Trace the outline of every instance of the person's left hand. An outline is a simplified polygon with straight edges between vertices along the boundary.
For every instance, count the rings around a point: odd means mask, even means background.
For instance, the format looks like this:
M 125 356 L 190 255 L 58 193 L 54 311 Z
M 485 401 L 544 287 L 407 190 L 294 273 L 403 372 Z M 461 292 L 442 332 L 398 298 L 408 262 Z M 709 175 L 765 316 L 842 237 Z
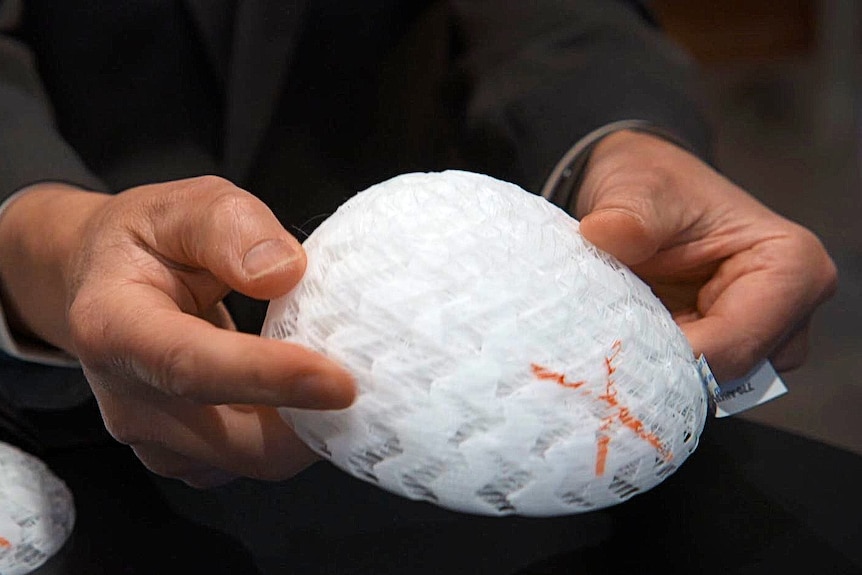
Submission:
M 668 308 L 698 355 L 703 352 L 719 382 L 743 376 L 765 358 L 769 358 L 779 372 L 800 366 L 807 354 L 809 319 L 816 308 L 833 294 L 837 283 L 836 268 L 818 238 L 807 229 L 776 214 L 692 154 L 660 138 L 637 132 L 621 131 L 604 138 L 593 150 L 575 208 L 585 238 L 627 265 L 648 284 Z

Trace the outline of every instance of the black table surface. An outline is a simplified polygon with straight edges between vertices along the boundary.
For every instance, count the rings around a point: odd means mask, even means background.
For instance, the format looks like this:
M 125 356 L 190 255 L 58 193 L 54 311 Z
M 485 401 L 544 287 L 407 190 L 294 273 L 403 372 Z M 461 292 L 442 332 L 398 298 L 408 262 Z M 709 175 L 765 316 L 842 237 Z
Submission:
M 574 517 L 548 519 L 490 518 L 429 524 L 423 527 L 341 535 L 329 541 L 325 536 L 296 538 L 294 569 L 284 571 L 302 573 L 472 573 L 539 574 L 726 573 L 739 574 L 805 573 L 828 574 L 862 573 L 862 457 L 813 440 L 738 419 L 710 420 L 696 452 L 675 474 L 658 487 L 609 510 Z M 249 554 L 236 539 L 178 516 L 128 448 L 107 441 L 63 446 L 40 455 L 71 488 L 76 500 L 77 524 L 62 551 L 35 572 L 39 575 L 196 573 L 241 575 L 258 573 Z M 572 544 L 545 556 L 538 554 L 527 565 L 509 560 L 514 533 L 554 533 L 563 540 L 570 535 Z M 578 522 L 607 525 L 607 534 L 593 542 L 578 535 Z M 317 482 L 335 471 L 320 463 L 291 481 Z

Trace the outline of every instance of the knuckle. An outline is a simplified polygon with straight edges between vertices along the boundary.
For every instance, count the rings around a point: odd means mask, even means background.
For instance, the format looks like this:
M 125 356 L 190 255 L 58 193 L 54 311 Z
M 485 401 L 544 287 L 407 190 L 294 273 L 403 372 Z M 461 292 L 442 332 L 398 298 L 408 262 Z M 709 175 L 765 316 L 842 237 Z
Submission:
M 305 453 L 298 452 L 293 449 L 289 449 L 280 457 L 262 457 L 243 458 L 242 463 L 238 468 L 245 476 L 265 481 L 280 481 L 291 478 L 321 458 L 309 450 Z
M 197 470 L 187 463 L 180 463 L 160 456 L 156 454 L 151 454 L 141 450 L 135 449 L 136 456 L 148 470 L 157 475 L 168 478 L 183 480 L 188 477 L 195 477 L 199 474 Z
M 159 427 L 153 423 L 154 415 L 143 403 L 106 391 L 98 393 L 99 407 L 104 426 L 113 439 L 122 444 L 136 447 L 152 440 Z
M 70 339 L 72 350 L 78 358 L 88 374 L 91 383 L 98 383 L 105 387 L 118 376 L 122 378 L 146 379 L 146 370 L 135 359 L 132 351 L 135 347 L 135 342 L 119 335 L 118 319 L 112 317 L 104 311 L 100 298 L 85 296 L 75 298 L 69 308 L 68 320 Z
M 188 179 L 189 185 L 195 188 L 211 191 L 217 190 L 221 190 L 234 187 L 234 185 L 228 180 L 219 176 L 213 175 L 203 175 Z
M 149 440 L 149 434 L 142 428 L 135 418 L 130 418 L 119 415 L 103 414 L 103 421 L 106 429 L 113 439 L 122 444 L 127 445 L 134 445 Z
M 197 260 L 205 262 L 214 257 L 218 259 L 209 262 L 212 266 L 221 267 L 240 251 L 243 230 L 248 228 L 248 222 L 255 219 L 260 210 L 259 200 L 247 193 L 234 188 L 210 194 L 202 204 L 201 213 L 203 224 L 199 229 L 193 231 L 187 241 L 187 251 L 196 255 Z
M 273 465 L 270 463 L 261 463 L 251 467 L 248 471 L 247 476 L 264 481 L 280 481 L 291 478 L 303 470 L 294 464 L 284 465 Z
M 825 259 L 822 265 L 823 269 L 822 275 L 823 279 L 823 296 L 828 299 L 834 295 L 838 288 L 838 284 L 839 278 L 838 269 L 833 259 L 826 254 Z
M 97 302 L 92 298 L 79 293 L 70 304 L 67 314 L 70 340 L 73 352 L 85 364 L 101 364 L 102 360 L 104 347 L 108 340 L 106 333 L 107 326 Z
M 221 470 L 201 461 L 187 457 L 159 443 L 142 443 L 132 446 L 135 455 L 150 472 L 163 477 L 179 480 L 194 488 L 204 489 L 221 485 L 235 479 L 235 475 Z
M 227 179 L 213 175 L 203 175 L 163 184 L 154 184 L 126 191 L 119 196 L 138 208 L 143 210 L 148 219 L 158 219 L 192 201 L 196 206 L 206 202 L 208 198 L 229 193 L 237 193 L 239 189 Z
M 189 399 L 193 398 L 195 388 L 193 379 L 194 361 L 187 345 L 180 341 L 167 344 L 163 352 L 161 364 L 153 370 L 152 379 L 149 383 L 170 396 Z
M 797 226 L 797 234 L 798 250 L 813 273 L 812 283 L 819 291 L 822 299 L 827 299 L 833 295 L 837 288 L 838 282 L 838 272 L 837 267 L 821 240 L 814 232 L 801 226 Z
M 254 211 L 258 201 L 253 197 L 246 193 L 234 188 L 235 189 L 221 190 L 217 193 L 213 193 L 206 206 L 207 215 L 219 228 L 226 223 L 230 223 L 235 221 Z
M 790 371 L 798 368 L 806 363 L 810 350 L 810 337 L 807 325 L 796 332 L 785 342 L 780 346 L 771 354 L 770 359 L 777 371 Z
M 804 365 L 808 356 L 808 349 L 807 346 L 797 350 L 792 354 L 782 354 L 769 358 L 777 372 L 785 372 L 797 369 Z

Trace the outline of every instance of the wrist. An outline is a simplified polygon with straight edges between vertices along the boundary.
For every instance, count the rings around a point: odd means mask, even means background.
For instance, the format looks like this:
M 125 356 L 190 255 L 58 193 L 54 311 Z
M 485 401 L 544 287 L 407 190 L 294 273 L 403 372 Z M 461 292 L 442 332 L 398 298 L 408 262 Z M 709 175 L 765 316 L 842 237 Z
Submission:
M 70 267 L 89 218 L 111 196 L 87 191 L 64 183 L 44 182 L 23 189 L 7 206 L 0 217 L 0 298 L 12 335 L 17 339 L 40 341 L 68 351 L 68 329 L 66 325 L 66 288 L 71 272 Z
M 586 166 L 574 211 L 578 217 L 583 217 L 592 210 L 597 194 L 606 193 L 611 189 L 641 190 L 646 194 L 664 194 L 680 187 L 681 174 L 688 174 L 694 158 L 686 148 L 662 136 L 637 130 L 621 130 L 606 136 L 595 145 Z
M 596 143 L 590 158 L 592 162 L 605 156 L 630 152 L 640 154 L 665 153 L 670 149 L 680 149 L 685 150 L 685 148 L 658 135 L 641 131 L 625 129 L 609 134 Z M 586 168 L 590 167 L 589 161 Z
M 595 150 L 609 138 L 613 141 L 624 140 L 632 135 L 637 142 L 637 136 L 646 136 L 648 141 L 652 140 L 679 149 L 687 151 L 691 149 L 689 145 L 672 132 L 645 120 L 621 120 L 604 125 L 581 138 L 559 161 L 546 181 L 541 192 L 543 197 L 573 214 L 579 215 L 581 212 L 577 210 L 579 193 L 583 184 Z

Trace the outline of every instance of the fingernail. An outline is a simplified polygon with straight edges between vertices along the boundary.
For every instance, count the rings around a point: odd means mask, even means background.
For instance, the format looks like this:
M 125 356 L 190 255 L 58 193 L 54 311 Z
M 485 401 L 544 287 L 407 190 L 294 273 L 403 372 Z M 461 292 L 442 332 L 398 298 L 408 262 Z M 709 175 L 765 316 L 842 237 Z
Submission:
M 249 279 L 255 279 L 285 268 L 293 264 L 300 257 L 296 249 L 287 242 L 280 240 L 265 240 L 255 245 L 245 254 L 242 264 L 244 272 Z

